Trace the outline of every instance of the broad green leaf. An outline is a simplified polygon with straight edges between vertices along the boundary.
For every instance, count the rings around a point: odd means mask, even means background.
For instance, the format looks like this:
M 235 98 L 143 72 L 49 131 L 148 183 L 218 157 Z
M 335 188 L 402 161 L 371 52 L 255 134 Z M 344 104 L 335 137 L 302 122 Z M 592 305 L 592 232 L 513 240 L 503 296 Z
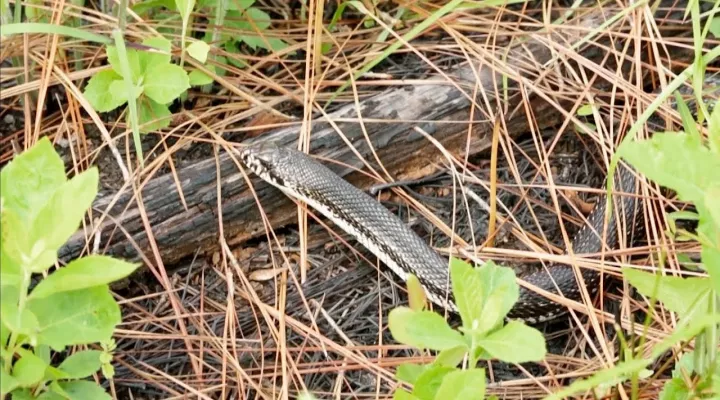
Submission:
M 12 375 L 21 387 L 30 387 L 40 382 L 43 378 L 45 374 L 45 370 L 48 365 L 39 357 L 38 357 L 29 351 L 20 349 L 21 358 L 13 365 Z
M 120 79 L 112 82 L 109 87 L 109 94 L 116 100 L 122 104 L 126 103 L 129 97 L 127 87 L 124 80 Z M 132 95 L 135 99 L 139 98 L 143 91 L 143 86 L 133 85 Z
M 7 373 L 4 368 L 0 368 L 0 393 L 4 395 L 5 394 L 9 393 L 19 386 L 20 384 L 17 379 L 16 379 L 11 375 Z
M 480 335 L 493 329 L 502 323 L 505 317 L 519 297 L 519 289 L 515 279 L 514 271 L 509 268 L 498 266 L 490 261 L 479 268 L 474 268 L 459 260 L 453 259 L 451 266 L 452 283 L 455 300 L 463 320 L 463 325 L 465 332 Z
M 483 400 L 485 397 L 486 384 L 485 383 L 485 373 L 484 369 L 469 369 L 467 370 L 458 370 L 451 372 L 445 376 L 436 394 L 435 399 L 440 400 Z
M 694 372 L 694 368 L 693 361 L 694 351 L 690 351 L 682 355 L 677 363 L 676 363 L 672 373 L 672 377 L 682 378 L 684 376 L 689 376 Z
M 126 277 L 132 273 L 139 265 L 130 263 L 107 256 L 99 255 L 91 255 L 72 261 L 66 266 L 57 270 L 39 283 L 31 293 L 30 298 L 42 298 L 59 292 L 70 291 L 92 287 L 104 284 L 108 284 Z
M 0 195 L 2 199 L 2 211 L 13 211 L 23 223 L 29 224 L 42 206 L 55 191 L 59 187 L 66 181 L 65 168 L 62 160 L 47 137 L 43 137 L 33 146 L 16 157 L 5 166 L 0 173 Z
M 52 391 L 46 391 L 41 394 L 41 395 L 37 397 L 37 400 L 66 400 L 66 398 L 59 394 Z
M 716 231 L 720 232 L 720 185 L 716 185 L 707 189 L 705 197 L 705 205 L 712 220 L 715 226 Z
M 102 352 L 98 350 L 85 350 L 73 354 L 64 360 L 58 367 L 58 369 L 66 373 L 69 379 L 80 379 L 88 377 L 100 370 L 101 366 L 100 356 Z
M 75 176 L 56 191 L 40 211 L 32 224 L 31 237 L 36 240 L 31 259 L 35 260 L 33 264 L 33 272 L 41 272 L 49 267 L 48 261 L 54 262 L 58 250 L 78 229 L 87 210 L 91 205 L 98 191 L 98 169 L 93 167 Z
M 461 362 L 462 362 L 468 352 L 468 348 L 465 346 L 459 346 L 457 347 L 451 348 L 443 350 L 436 356 L 435 362 L 433 363 L 450 367 L 455 367 Z
M 466 346 L 466 342 L 460 333 L 450 328 L 445 320 L 440 315 L 430 311 L 414 311 L 405 307 L 399 307 L 390 311 L 388 325 L 394 339 L 399 342 L 408 345 L 421 349 L 442 350 L 458 346 Z
M 687 278 L 683 278 L 672 276 L 661 276 L 659 277 L 655 274 L 626 267 L 621 270 L 625 279 L 642 294 L 647 297 L 651 297 L 656 293 L 659 300 L 663 302 L 664 306 L 670 310 L 681 315 L 686 315 L 690 310 L 702 296 L 707 296 L 710 289 L 710 280 L 705 278 L 695 277 Z
M 166 105 L 156 103 L 156 102 L 149 98 L 143 98 L 139 103 L 139 116 L 138 120 L 141 127 L 141 131 L 145 133 L 159 130 L 169 126 L 171 122 L 171 117 L 172 115 L 169 109 Z
M 121 319 L 120 309 L 110 293 L 107 285 L 68 292 L 61 292 L 44 298 L 32 299 L 28 302 L 28 307 L 37 317 L 40 330 L 38 336 L 40 341 L 49 345 L 55 350 L 60 351 L 66 346 L 106 341 L 111 336 L 116 325 L 120 323 Z
M 98 112 L 106 112 L 114 110 L 125 103 L 127 96 L 123 97 L 118 97 L 110 89 L 114 82 L 123 82 L 121 76 L 113 70 L 110 69 L 101 71 L 91 77 L 83 93 L 85 97 L 92 106 Z
M 456 370 L 453 368 L 436 365 L 430 365 L 418 378 L 414 385 L 412 393 L 415 397 L 424 400 L 432 400 L 436 398 L 436 395 L 441 385 L 443 380 L 447 375 Z
M 683 379 L 679 378 L 673 378 L 665 382 L 662 390 L 659 395 L 659 400 L 693 400 L 694 397 L 685 383 Z
M 189 73 L 189 82 L 191 86 L 201 86 L 213 83 L 214 79 L 202 71 L 195 69 Z
M 547 353 L 545 341 L 541 332 L 518 321 L 512 321 L 503 327 L 491 333 L 487 336 L 477 340 L 477 345 L 481 347 L 492 356 L 500 360 L 513 363 L 534 362 L 542 361 Z
M 420 282 L 416 276 L 411 273 L 408 277 L 407 282 L 409 305 L 411 309 L 416 311 L 420 311 L 424 309 L 426 304 L 426 294 Z
M 44 344 L 38 344 L 34 349 L 34 354 L 42 359 L 46 364 L 50 365 L 51 361 L 51 352 L 50 347 Z
M 712 186 L 720 185 L 720 174 L 707 172 L 720 170 L 720 157 L 712 153 L 693 136 L 682 133 L 655 133 L 650 140 L 626 142 L 618 148 L 618 153 L 635 167 L 638 171 L 659 184 L 675 190 L 681 200 L 694 202 L 699 209 L 703 209 L 705 189 Z
M 36 317 L 29 309 L 25 308 L 21 313 L 18 306 L 19 292 L 19 287 L 7 286 L 0 293 L 0 315 L 2 315 L 1 322 L 5 326 L 11 331 L 33 337 L 38 328 L 38 322 Z
M 103 388 L 94 382 L 83 380 L 75 381 L 59 382 L 59 386 L 67 393 L 69 394 L 71 399 L 76 400 L 112 400 L 111 396 L 107 394 Z
M 127 59 L 130 69 L 132 82 L 137 83 L 143 72 L 139 53 L 136 49 L 126 48 Z M 107 46 L 106 51 L 108 62 L 116 73 L 121 77 L 123 69 L 122 69 L 117 48 L 114 46 Z
M 190 87 L 188 74 L 181 67 L 171 64 L 158 64 L 149 67 L 144 79 L 144 94 L 159 104 L 166 104 L 170 103 L 176 99 L 186 90 Z
M 153 38 L 148 38 L 143 41 L 143 45 L 149 46 L 167 53 L 165 54 L 148 51 L 143 51 L 139 52 L 141 69 L 144 72 L 148 70 L 151 66 L 159 64 L 169 64 L 171 61 L 171 55 L 172 43 L 167 39 L 163 37 L 151 37 Z
M 198 61 L 203 64 L 207 61 L 207 56 L 210 48 L 208 44 L 202 41 L 193 41 L 187 48 L 188 54 Z
M 716 288 L 720 287 L 720 248 L 710 245 L 706 245 L 702 247 L 701 254 L 701 258 L 705 269 L 709 275 L 710 286 Z M 700 232 L 709 231 L 705 234 L 711 237 L 709 238 L 714 238 L 714 242 L 710 243 L 719 243 L 720 234 L 716 232 L 711 232 L 710 224 L 703 224 L 701 223 L 698 229 Z
M 45 373 L 44 380 L 49 381 L 55 381 L 63 379 L 68 379 L 69 377 L 67 373 L 56 368 L 52 366 L 48 366 L 46 369 Z
M 14 400 L 35 400 L 35 398 L 32 394 L 30 390 L 26 388 L 19 388 L 14 390 L 11 394 L 11 399 Z
M 395 376 L 399 381 L 405 382 L 410 384 L 414 384 L 420 375 L 427 369 L 427 365 L 423 365 L 407 363 L 406 364 L 402 364 L 397 368 Z
M 396 390 L 393 396 L 393 400 L 421 400 L 417 397 L 416 397 L 410 393 L 403 389 L 399 389 L 397 390 Z
M 4 233 L 2 247 L 0 247 L 0 286 L 14 286 L 19 287 L 22 279 L 22 273 L 21 268 L 18 262 L 7 254 L 5 240 L 11 241 L 15 238 L 7 237 Z M 3 224 L 2 229 L 7 227 L 5 219 L 3 219 L 2 224 Z M 15 235 L 19 233 L 11 232 Z M 25 245 L 21 246 L 25 248 Z
M 714 17 L 710 23 L 709 30 L 715 38 L 720 38 L 720 19 Z
M 7 344 L 9 338 L 11 333 L 7 326 L 3 323 L 0 323 L 0 341 L 3 345 Z M 1 345 L 0 347 L 0 351 L 4 350 L 4 349 Z

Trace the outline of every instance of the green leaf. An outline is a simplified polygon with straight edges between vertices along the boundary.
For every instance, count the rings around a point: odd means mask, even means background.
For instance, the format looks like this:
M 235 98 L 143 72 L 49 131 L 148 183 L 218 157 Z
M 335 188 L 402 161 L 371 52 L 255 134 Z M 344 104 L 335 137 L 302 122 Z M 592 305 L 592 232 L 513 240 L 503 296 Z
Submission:
M 22 279 L 22 271 L 18 262 L 7 254 L 7 247 L 5 243 L 6 240 L 13 240 L 13 238 L 7 236 L 21 234 L 23 232 L 13 232 L 7 235 L 3 234 L 2 242 L 2 247 L 0 247 L 0 286 L 15 286 L 19 287 Z M 5 219 L 3 217 L 2 226 L 2 230 L 7 227 Z M 8 213 L 6 211 L 3 216 Z M 25 247 L 23 244 L 21 247 Z
M 430 311 L 414 311 L 405 307 L 399 307 L 390 311 L 388 324 L 392 335 L 395 340 L 401 343 L 423 349 L 442 350 L 458 346 L 466 346 L 466 342 L 460 333 L 450 328 L 445 320 L 439 315 Z
M 435 399 L 440 400 L 483 400 L 485 397 L 486 386 L 485 381 L 485 373 L 484 369 L 470 369 L 468 370 L 459 370 L 453 371 L 445 376 L 436 394 Z
M 99 358 L 103 351 L 95 350 L 84 350 L 76 353 L 68 357 L 57 367 L 68 375 L 68 379 L 80 379 L 88 377 L 100 370 L 102 364 Z
M 171 61 L 171 54 L 172 44 L 168 39 L 161 37 L 156 37 L 148 38 L 143 41 L 143 45 L 149 46 L 164 52 L 168 54 L 158 53 L 159 52 L 143 51 L 139 52 L 140 59 L 141 71 L 146 72 L 151 66 L 161 64 L 169 64 Z
M 171 122 L 171 117 L 172 115 L 169 109 L 166 105 L 159 104 L 149 98 L 144 98 L 139 104 L 139 124 L 141 124 L 141 131 L 145 133 L 159 130 L 169 126 Z
M 716 18 L 713 18 L 711 22 L 710 21 L 709 32 L 716 38 L 720 38 L 720 19 Z
M 143 72 L 139 52 L 135 49 L 130 49 L 126 49 L 127 59 L 130 69 L 132 82 L 137 83 Z M 108 61 L 112 68 L 118 75 L 122 77 L 122 68 L 118 52 L 116 46 L 107 46 L 106 51 Z
M 214 79 L 202 71 L 196 69 L 189 72 L 189 82 L 191 86 L 201 86 L 213 83 Z
M 715 230 L 720 232 L 720 185 L 716 185 L 707 189 L 705 197 L 705 205 L 711 218 L 715 225 Z
M 204 64 L 207 60 L 207 56 L 210 49 L 209 45 L 202 41 L 195 41 L 189 45 L 187 49 L 188 54 L 198 61 Z
M 705 202 L 705 189 L 712 186 L 720 185 L 720 174 L 707 172 L 720 170 L 720 157 L 714 154 L 695 137 L 684 133 L 656 133 L 648 140 L 629 142 L 623 143 L 618 150 L 619 155 L 632 164 L 638 171 L 659 184 L 675 190 L 682 201 L 693 201 L 700 210 Z
M 663 386 L 663 388 L 659 395 L 659 400 L 692 400 L 694 397 L 689 389 L 685 383 L 683 379 L 677 378 L 673 378 L 667 381 Z
M 19 287 L 7 286 L 0 293 L 0 315 L 2 315 L 1 321 L 3 325 L 7 327 L 10 331 L 26 335 L 33 337 L 38 328 L 38 322 L 36 317 L 31 311 L 25 308 L 21 314 L 18 306 L 19 292 Z
M 144 93 L 151 99 L 160 104 L 166 104 L 170 103 L 176 99 L 186 90 L 190 87 L 188 74 L 181 67 L 171 64 L 157 64 L 150 67 L 145 75 L 144 82 Z
M 9 393 L 19 386 L 20 384 L 17 379 L 16 379 L 11 375 L 5 372 L 5 368 L 0 368 L 0 393 L 4 395 L 5 394 Z
M 515 275 L 512 269 L 498 266 L 490 261 L 480 268 L 474 268 L 462 261 L 453 258 L 451 262 L 451 274 L 454 297 L 462 318 L 465 332 L 480 335 L 493 329 L 502 323 L 505 317 L 519 297 L 519 289 L 515 279 Z
M 131 7 L 134 12 L 141 16 L 147 16 L 149 11 L 163 7 L 169 10 L 175 10 L 175 5 L 174 0 L 148 0 L 146 1 L 138 2 Z
M 11 394 L 11 399 L 14 400 L 35 400 L 35 398 L 29 389 L 23 388 L 19 388 L 14 390 Z
M 426 294 L 416 275 L 410 274 L 407 279 L 408 296 L 409 300 L 409 305 L 411 309 L 416 311 L 420 311 L 424 309 L 426 304 Z
M 56 271 L 40 282 L 31 293 L 30 298 L 42 298 L 59 292 L 70 291 L 92 287 L 104 284 L 108 284 L 126 277 L 138 268 L 139 264 L 133 264 L 107 256 L 97 255 L 91 255 L 72 261 L 66 266 Z
M 708 242 L 710 244 L 702 246 L 701 254 L 701 258 L 704 268 L 710 276 L 709 280 L 711 281 L 710 286 L 716 288 L 720 287 L 720 247 L 720 232 L 713 229 L 711 224 L 703 222 L 701 222 L 698 227 L 698 232 L 708 238 Z
M 66 400 L 66 398 L 59 394 L 52 391 L 46 391 L 36 398 L 36 400 Z
M 593 106 L 589 104 L 586 104 L 578 108 L 577 113 L 578 116 L 588 116 L 593 114 L 593 110 L 594 110 Z
M 187 21 L 189 17 L 195 6 L 195 0 L 175 0 L 175 4 L 179 13 L 184 21 Z
M 487 336 L 483 338 L 477 339 L 477 344 L 492 356 L 500 360 L 513 363 L 534 362 L 542 361 L 546 354 L 546 347 L 543 335 L 536 329 L 528 326 L 518 321 L 511 321 L 506 326 L 491 333 Z
M 39 357 L 38 357 L 31 352 L 26 350 L 20 349 L 21 358 L 14 364 L 12 374 L 21 387 L 30 387 L 40 382 L 43 378 L 45 374 L 45 370 L 48 365 Z
M 112 400 L 111 396 L 108 395 L 103 388 L 94 382 L 83 380 L 78 381 L 59 382 L 59 386 L 68 394 L 72 400 Z
M 120 309 L 110 293 L 107 285 L 68 292 L 61 292 L 44 298 L 32 299 L 28 302 L 29 309 L 36 315 L 39 325 L 38 340 L 49 345 L 55 350 L 60 351 L 66 346 L 106 341 L 110 338 L 116 325 L 120 323 L 121 319 Z
M 5 166 L 0 173 L 0 195 L 2 199 L 2 206 L 3 212 L 10 211 L 16 213 L 22 223 L 29 224 L 42 206 L 47 200 L 66 180 L 64 163 L 47 137 L 43 137 L 33 146 L 16 157 Z
M 436 395 L 441 385 L 443 380 L 447 375 L 456 369 L 437 365 L 431 365 L 428 369 L 419 376 L 414 386 L 412 394 L 416 397 L 423 400 L 432 400 L 436 398 Z
M 109 94 L 116 100 L 122 104 L 126 103 L 129 97 L 128 94 L 128 90 L 124 80 L 120 79 L 112 82 L 109 87 Z M 133 85 L 132 87 L 133 89 L 131 94 L 136 100 L 143 92 L 143 86 Z
M 414 396 L 410 393 L 403 389 L 399 389 L 397 390 L 396 390 L 393 396 L 393 400 L 420 400 L 419 398 Z
M 91 205 L 97 193 L 99 176 L 97 168 L 93 167 L 79 174 L 66 183 L 55 192 L 38 214 L 33 223 L 30 237 L 36 240 L 32 255 L 28 255 L 28 259 L 33 260 L 32 267 L 32 272 L 40 272 L 45 270 L 55 261 L 58 249 L 77 231 L 87 210 Z
M 407 363 L 406 364 L 402 364 L 397 368 L 395 376 L 397 380 L 411 384 L 415 384 L 418 378 L 427 368 L 427 366 L 415 364 Z
M 50 365 L 51 361 L 51 352 L 50 347 L 44 344 L 38 344 L 34 349 L 34 354 L 42 359 L 46 364 Z
M 85 97 L 94 109 L 98 112 L 106 112 L 111 111 L 122 105 L 126 102 L 126 98 L 119 97 L 115 94 L 110 89 L 114 82 L 123 82 L 121 76 L 113 70 L 103 70 L 91 77 L 83 93 Z
M 683 278 L 672 276 L 658 276 L 652 273 L 646 272 L 627 267 L 623 267 L 622 271 L 624 278 L 642 294 L 647 297 L 652 297 L 657 289 L 657 298 L 662 301 L 666 308 L 681 315 L 686 315 L 702 296 L 707 296 L 710 289 L 710 280 L 706 278 L 695 277 L 687 278 Z
M 463 361 L 469 349 L 465 346 L 459 346 L 457 347 L 451 348 L 443 350 L 436 356 L 434 363 L 437 364 L 450 367 L 456 367 L 459 363 Z

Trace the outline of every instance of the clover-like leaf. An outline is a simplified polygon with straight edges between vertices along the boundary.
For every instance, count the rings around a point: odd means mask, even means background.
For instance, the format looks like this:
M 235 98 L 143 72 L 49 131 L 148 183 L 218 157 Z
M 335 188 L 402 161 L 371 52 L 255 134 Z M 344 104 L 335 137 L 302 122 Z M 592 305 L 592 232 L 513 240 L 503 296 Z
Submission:
M 204 64 L 207 60 L 207 58 L 210 48 L 208 44 L 202 41 L 193 41 L 187 48 L 188 54 L 198 61 Z
M 157 37 L 153 37 L 143 40 L 143 44 L 158 50 L 160 51 L 143 51 L 139 52 L 141 71 L 147 71 L 151 66 L 161 64 L 169 64 L 171 61 L 171 55 L 172 43 L 167 39 L 161 36 Z
M 629 283 L 645 296 L 652 297 L 656 291 L 658 299 L 663 302 L 664 306 L 670 310 L 685 316 L 697 303 L 702 297 L 708 297 L 711 284 L 710 280 L 706 278 L 696 277 L 684 278 L 672 276 L 660 276 L 648 272 L 626 267 L 622 269 L 623 276 L 627 279 Z
M 12 374 L 20 386 L 25 387 L 30 387 L 40 382 L 44 376 L 46 367 L 48 366 L 42 359 L 31 352 L 20 348 L 19 352 L 21 357 L 13 366 Z
M 141 131 L 145 133 L 159 130 L 170 126 L 172 114 L 167 106 L 156 102 L 149 98 L 143 98 L 139 103 L 138 111 L 139 111 L 138 121 L 141 126 Z
M 143 71 L 139 53 L 136 49 L 126 48 L 127 59 L 130 69 L 132 82 L 136 83 L 142 75 Z M 121 65 L 119 54 L 115 46 L 108 46 L 106 49 L 107 59 L 113 70 L 121 77 L 123 69 Z
M 103 388 L 94 382 L 85 380 L 79 380 L 73 381 L 60 382 L 58 383 L 62 390 L 69 395 L 72 400 L 112 400 L 111 396 L 107 394 Z
M 91 77 L 83 93 L 85 97 L 93 108 L 98 112 L 106 112 L 114 110 L 124 104 L 127 100 L 127 96 L 123 97 L 119 97 L 110 89 L 114 82 L 123 82 L 122 78 L 118 73 L 111 69 L 101 71 Z
M 213 83 L 215 80 L 204 72 L 196 69 L 189 72 L 189 79 L 190 85 L 195 86 L 201 86 Z

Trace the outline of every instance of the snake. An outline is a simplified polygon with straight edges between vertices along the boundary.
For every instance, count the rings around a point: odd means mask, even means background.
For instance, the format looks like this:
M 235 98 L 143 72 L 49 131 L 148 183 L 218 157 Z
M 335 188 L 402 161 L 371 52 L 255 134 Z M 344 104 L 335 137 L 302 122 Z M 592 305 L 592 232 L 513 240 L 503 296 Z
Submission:
M 396 215 L 367 193 L 353 185 L 307 154 L 296 149 L 268 141 L 245 145 L 239 152 L 242 163 L 262 180 L 277 188 L 288 197 L 301 201 L 330 220 L 338 227 L 353 237 L 403 281 L 407 281 L 411 274 L 415 276 L 423 288 L 428 300 L 452 313 L 459 314 L 451 289 L 449 262 L 422 239 Z M 634 196 L 622 196 L 613 212 L 607 213 L 607 194 L 603 194 L 571 241 L 573 255 L 597 253 L 619 241 L 619 223 L 623 220 L 630 226 L 635 226 L 636 207 Z M 556 262 L 534 272 L 523 275 L 519 278 L 542 290 L 577 301 L 582 298 L 581 286 L 572 265 Z M 518 299 L 505 318 L 535 324 L 553 320 L 568 313 L 567 307 L 519 284 Z M 624 164 L 618 164 L 614 181 L 617 192 L 634 193 L 636 178 L 632 170 Z M 596 293 L 602 273 L 593 269 L 581 268 L 582 281 L 591 295 Z

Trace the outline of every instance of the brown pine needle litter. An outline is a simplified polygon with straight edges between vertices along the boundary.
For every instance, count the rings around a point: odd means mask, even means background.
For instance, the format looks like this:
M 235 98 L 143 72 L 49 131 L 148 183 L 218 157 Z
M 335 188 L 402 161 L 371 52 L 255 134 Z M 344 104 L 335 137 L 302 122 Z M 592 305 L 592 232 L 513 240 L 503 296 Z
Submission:
M 267 28 L 229 22 L 216 26 L 213 8 L 195 8 L 190 30 L 196 38 L 216 32 L 206 70 L 216 81 L 210 90 L 192 86 L 182 104 L 173 104 L 171 125 L 142 136 L 144 168 L 140 169 L 123 107 L 107 113 L 94 112 L 82 93 L 90 77 L 107 67 L 104 46 L 61 36 L 39 34 L 4 36 L 0 49 L 2 91 L 0 160 L 3 164 L 44 135 L 50 137 L 72 173 L 99 165 L 103 204 L 124 204 L 122 211 L 107 214 L 107 207 L 94 207 L 84 225 L 81 252 L 111 253 L 117 249 L 104 240 L 109 234 L 129 240 L 124 256 L 140 249 L 144 272 L 113 289 L 122 306 L 123 322 L 118 329 L 114 380 L 99 379 L 117 399 L 288 399 L 308 390 L 319 399 L 387 399 L 399 385 L 393 374 L 399 364 L 431 362 L 433 356 L 396 343 L 387 329 L 387 312 L 408 302 L 404 284 L 350 237 L 301 203 L 283 210 L 293 215 L 265 215 L 268 196 L 257 194 L 254 213 L 221 213 L 235 193 L 229 185 L 247 182 L 237 162 L 220 165 L 228 146 L 293 126 L 302 149 L 316 139 L 313 122 L 349 104 L 364 111 L 347 119 L 361 124 L 361 133 L 350 139 L 342 129 L 336 132 L 345 144 L 377 144 L 371 125 L 411 123 L 429 134 L 453 125 L 456 139 L 445 141 L 453 166 L 442 155 L 423 163 L 422 152 L 440 152 L 427 140 L 421 148 L 394 143 L 391 150 L 369 151 L 364 161 L 334 158 L 330 148 L 325 160 L 340 168 L 368 167 L 358 174 L 367 187 L 396 181 L 403 183 L 384 188 L 375 196 L 443 254 L 474 260 L 492 260 L 522 273 L 555 261 L 569 261 L 562 252 L 603 189 L 609 160 L 624 135 L 662 87 L 693 61 L 692 26 L 684 15 L 686 2 L 583 2 L 532 2 L 480 7 L 481 2 L 466 2 L 417 32 L 412 30 L 450 1 L 362 1 L 371 17 L 349 6 L 330 26 L 340 1 L 258 0 L 252 5 L 272 17 Z M 629 292 L 620 280 L 611 280 L 590 306 L 539 328 L 546 334 L 549 354 L 542 363 L 487 363 L 488 393 L 503 399 L 539 399 L 567 384 L 614 365 L 622 358 L 613 324 L 598 324 L 615 318 L 627 337 L 643 329 L 632 312 L 648 312 L 648 300 Z M 678 254 L 697 256 L 700 247 L 694 242 L 676 242 L 667 235 L 665 210 L 683 209 L 686 205 L 658 187 L 643 180 L 641 188 L 645 229 L 632 245 L 605 252 L 601 258 L 576 258 L 578 268 L 601 268 L 606 276 L 618 277 L 623 264 L 653 271 L 664 251 L 667 270 L 680 274 Z M 432 120 L 374 120 L 365 101 L 376 94 L 429 84 L 461 88 L 475 104 Z M 174 42 L 173 55 L 180 54 L 181 20 L 177 11 L 160 8 L 147 12 L 128 8 L 125 41 L 138 42 L 161 33 Z M 79 27 L 108 35 L 117 26 L 116 13 L 97 1 L 83 5 L 56 0 L 23 5 L 74 18 Z M 162 236 L 169 226 L 196 223 L 188 217 L 212 209 L 212 243 L 185 245 Z M 237 177 L 229 182 L 217 174 L 202 179 L 212 195 L 198 201 L 178 172 L 209 159 L 220 171 L 232 164 Z M 161 176 L 170 176 L 167 191 L 179 194 L 165 206 L 178 208 L 175 218 L 156 225 L 157 205 L 142 192 Z M 646 347 L 666 337 L 673 329 L 678 317 L 656 305 L 647 334 Z M 641 382 L 642 398 L 655 399 L 673 369 L 666 358 L 654 366 L 656 375 Z M 533 57 L 508 59 L 508 48 L 533 40 L 544 45 L 549 54 L 544 63 Z M 654 115 L 661 124 L 641 132 L 679 128 L 680 116 L 668 105 Z M 226 45 L 223 38 L 244 36 L 259 42 L 285 43 L 274 50 L 246 44 Z M 458 76 L 453 67 L 470 61 L 475 67 L 474 77 Z M 136 226 L 112 222 L 124 212 L 140 215 Z M 229 226 L 238 222 L 260 226 L 251 236 Z M 493 88 L 471 84 L 494 72 Z M 383 59 L 365 75 L 355 74 L 378 57 Z M 580 117 L 577 110 L 592 104 L 593 115 Z M 197 68 L 197 61 L 185 56 L 185 68 Z M 710 49 L 720 43 L 711 34 L 705 43 Z M 629 398 L 626 390 L 615 388 L 615 398 Z M 493 135 L 482 143 L 478 126 Z M 401 45 L 387 57 L 382 53 L 397 42 Z M 323 121 L 324 129 L 348 121 Z M 408 160 L 410 167 L 397 166 L 398 160 Z

